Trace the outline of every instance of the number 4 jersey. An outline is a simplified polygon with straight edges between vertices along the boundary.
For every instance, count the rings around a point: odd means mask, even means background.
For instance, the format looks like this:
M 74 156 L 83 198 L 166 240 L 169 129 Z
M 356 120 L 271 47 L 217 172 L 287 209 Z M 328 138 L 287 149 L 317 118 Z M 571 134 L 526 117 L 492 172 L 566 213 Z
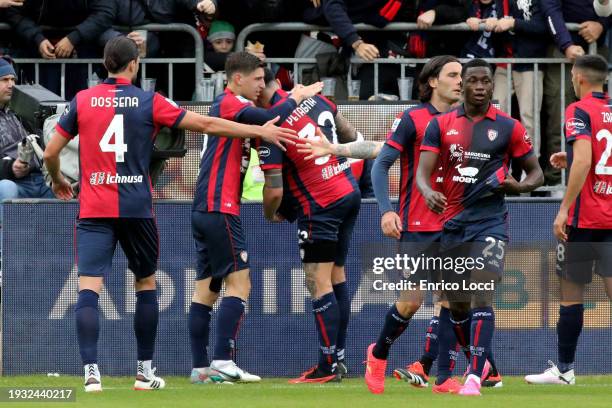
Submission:
M 318 158 L 314 160 L 304 160 L 305 155 L 297 151 L 299 145 L 286 145 L 287 151 L 283 153 L 277 146 L 264 143 L 258 147 L 261 170 L 282 168 L 285 187 L 299 203 L 304 215 L 310 215 L 314 205 L 324 208 L 356 190 L 357 186 L 351 171 L 351 166 L 348 160 L 331 155 Z M 307 139 L 317 137 L 317 127 L 332 143 L 337 143 L 337 138 L 335 121 L 336 107 L 331 101 L 317 94 L 312 98 L 305 99 L 300 104 L 282 124 L 281 127 L 293 129 L 297 132 L 299 137 Z M 277 91 L 271 101 L 274 106 L 282 102 L 289 96 L 283 91 Z
M 602 229 L 612 229 L 612 169 L 610 158 L 612 147 L 612 101 L 604 93 L 594 92 L 567 107 L 565 129 L 567 145 L 568 163 L 570 169 L 573 158 L 573 142 L 582 139 L 590 141 L 592 149 L 592 162 L 591 167 L 581 191 L 576 200 L 570 209 L 568 223 L 577 228 Z
M 150 159 L 156 134 L 161 127 L 175 127 L 180 123 L 186 112 L 171 101 L 156 93 L 144 91 L 122 78 L 109 78 L 101 85 L 79 92 L 72 101 L 58 122 L 56 129 L 61 135 L 70 139 L 79 134 L 80 202 L 79 218 L 153 218 L 151 185 L 149 174 Z

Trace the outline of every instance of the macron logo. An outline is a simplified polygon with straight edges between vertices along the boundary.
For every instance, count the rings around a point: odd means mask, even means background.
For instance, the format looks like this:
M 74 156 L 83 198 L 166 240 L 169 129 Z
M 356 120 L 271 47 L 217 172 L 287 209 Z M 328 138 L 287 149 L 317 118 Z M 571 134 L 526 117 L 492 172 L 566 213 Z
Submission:
M 460 133 L 455 129 L 450 129 L 450 130 L 446 132 L 447 137 L 448 136 L 457 135 Z

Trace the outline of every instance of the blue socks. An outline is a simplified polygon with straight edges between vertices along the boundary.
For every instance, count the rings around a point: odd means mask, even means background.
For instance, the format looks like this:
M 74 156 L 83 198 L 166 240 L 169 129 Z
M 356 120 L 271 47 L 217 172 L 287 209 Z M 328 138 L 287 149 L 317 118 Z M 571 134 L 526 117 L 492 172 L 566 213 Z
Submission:
M 476 308 L 472 309 L 471 330 L 471 362 L 470 373 L 475 375 L 481 378 L 482 373 L 487 357 L 490 353 L 493 334 L 495 326 L 495 315 L 492 307 L 485 307 L 483 308 Z
M 231 360 L 235 358 L 236 346 L 236 339 L 245 308 L 245 301 L 237 297 L 230 296 L 222 299 L 218 312 L 217 319 L 217 329 L 213 360 Z
M 558 363 L 559 370 L 563 373 L 573 369 L 577 344 L 583 325 L 584 308 L 582 303 L 569 306 L 560 306 L 559 317 L 557 325 L 558 347 Z
M 375 358 L 387 360 L 390 348 L 397 338 L 399 338 L 408 326 L 410 319 L 402 317 L 394 304 L 387 312 L 384 325 L 380 333 L 375 346 L 373 349 L 373 354 Z
M 451 314 L 449 309 L 442 307 L 440 311 L 439 320 L 439 328 L 438 335 L 439 341 L 438 346 L 439 352 L 437 357 L 438 365 L 438 369 L 436 381 L 437 386 L 441 384 L 452 376 L 452 372 L 456 363 L 458 352 L 458 343 L 454 328 L 454 324 L 451 318 Z
M 75 312 L 78 340 L 79 348 L 82 360 L 84 365 L 97 363 L 97 345 L 100 327 L 99 322 L 98 299 L 99 297 L 97 293 L 91 290 L 86 289 L 79 292 Z
M 193 365 L 194 368 L 200 368 L 207 367 L 209 363 L 207 350 L 209 342 L 209 335 L 212 307 L 192 301 L 189 312 L 189 319 L 188 323 Z
M 318 367 L 320 371 L 332 373 L 336 368 L 336 351 L 338 330 L 340 319 L 339 307 L 333 291 L 324 295 L 320 298 L 312 301 L 313 312 L 317 329 L 319 336 L 319 343 L 320 347 Z
M 345 281 L 332 286 L 339 310 L 339 319 L 337 341 L 337 357 L 338 361 L 344 361 L 344 353 L 346 346 L 347 332 L 350 315 L 350 301 L 347 282 Z
M 159 316 L 159 309 L 156 290 L 146 290 L 136 292 L 136 303 L 134 319 L 134 330 L 137 342 L 137 359 L 142 361 L 147 360 L 152 360 L 155 346 L 155 342 Z

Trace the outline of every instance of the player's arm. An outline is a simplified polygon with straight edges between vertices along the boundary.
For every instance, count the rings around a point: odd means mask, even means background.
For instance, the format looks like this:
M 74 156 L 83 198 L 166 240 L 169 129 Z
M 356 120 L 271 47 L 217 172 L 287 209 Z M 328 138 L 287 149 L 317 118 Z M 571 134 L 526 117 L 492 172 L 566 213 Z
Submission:
M 526 174 L 526 176 L 523 181 L 519 182 L 513 178 L 510 174 L 507 174 L 505 179 L 497 190 L 508 193 L 517 194 L 531 192 L 543 184 L 544 180 L 543 172 L 540 166 L 537 158 L 533 152 L 531 140 L 526 130 L 521 123 L 517 121 L 514 126 L 509 147 L 509 153 L 513 160 L 518 160 Z
M 52 181 L 52 189 L 57 198 L 64 200 L 68 200 L 75 196 L 71 185 L 65 180 L 60 171 L 60 153 L 63 149 L 71 140 L 55 131 L 47 145 L 43 154 L 43 160 Z
M 420 148 L 421 151 L 416 176 L 417 187 L 419 191 L 424 197 L 429 208 L 436 213 L 441 214 L 444 210 L 447 203 L 446 197 L 440 192 L 433 190 L 431 183 L 431 177 L 437 165 L 439 157 L 441 142 L 441 133 L 439 124 L 437 118 L 433 118 L 428 124 L 423 141 Z
M 382 216 L 381 223 L 381 227 L 385 236 L 400 239 L 402 227 L 400 216 L 394 210 L 389 199 L 388 184 L 388 180 L 389 170 L 400 155 L 400 151 L 388 145 L 384 145 L 380 153 L 374 163 L 371 173 L 373 190 Z
M 263 190 L 263 203 L 264 217 L 270 221 L 283 221 L 278 215 L 277 212 L 281 204 L 283 196 L 283 190 L 282 169 L 270 169 L 268 170 L 264 170 L 265 182 Z
M 518 183 L 518 193 L 525 193 L 530 192 L 543 185 L 544 179 L 543 172 L 539 164 L 538 158 L 533 154 L 528 157 L 522 160 L 521 161 L 521 167 L 525 171 L 526 176 L 522 181 Z

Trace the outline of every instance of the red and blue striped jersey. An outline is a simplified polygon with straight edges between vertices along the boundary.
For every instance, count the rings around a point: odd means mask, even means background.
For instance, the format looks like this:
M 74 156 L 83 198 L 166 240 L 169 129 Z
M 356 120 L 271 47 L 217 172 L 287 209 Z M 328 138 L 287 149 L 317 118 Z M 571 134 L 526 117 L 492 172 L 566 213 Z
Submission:
M 298 152 L 298 145 L 286 145 L 287 152 L 281 151 L 277 146 L 263 143 L 258 147 L 261 169 L 266 170 L 276 168 L 283 169 L 284 184 L 288 187 L 291 194 L 299 202 L 303 215 L 309 215 L 314 205 L 324 208 L 358 189 L 351 171 L 351 165 L 348 160 L 332 155 L 306 161 L 303 154 Z M 301 102 L 282 123 L 281 127 L 294 129 L 300 138 L 316 138 L 317 127 L 333 143 L 337 143 L 338 139 L 336 132 L 335 117 L 337 110 L 336 105 L 320 94 Z M 284 91 L 277 91 L 272 100 L 273 106 L 284 102 L 288 96 Z
M 491 105 L 483 118 L 474 121 L 466 116 L 463 104 L 460 107 L 431 119 L 420 149 L 434 152 L 440 155 L 439 162 L 442 168 L 442 191 L 447 199 L 447 207 L 443 215 L 444 222 L 453 219 L 464 221 L 471 221 L 496 217 L 505 217 L 507 210 L 503 195 L 492 191 L 502 183 L 506 176 L 510 159 L 524 159 L 533 153 L 530 139 L 522 124 Z
M 200 172 L 197 181 L 194 199 L 194 210 L 209 212 L 219 212 L 239 216 L 243 182 L 250 160 L 250 139 L 219 137 L 211 137 L 206 135 L 204 139 L 203 150 L 201 154 Z M 243 112 L 254 105 L 251 101 L 241 96 L 234 94 L 229 88 L 216 98 L 209 111 L 209 116 L 217 117 L 233 121 L 240 122 Z
M 79 134 L 79 164 L 80 168 L 79 191 L 79 218 L 153 218 L 151 187 L 149 175 L 149 165 L 156 135 L 161 127 L 177 127 L 186 112 L 171 101 L 156 93 L 143 91 L 124 78 L 109 78 L 98 86 L 79 92 L 73 99 L 56 126 L 56 130 L 63 136 L 70 139 Z
M 418 190 L 416 184 L 416 171 L 418 167 L 420 152 L 419 148 L 422 142 L 427 126 L 431 119 L 440 113 L 431 103 L 424 103 L 398 114 L 387 137 L 386 144 L 400 152 L 400 187 L 398 209 L 398 213 L 402 221 L 402 230 L 411 232 L 424 231 L 442 231 L 442 217 L 429 209 L 423 197 Z M 435 186 L 438 172 L 434 171 L 431 180 L 432 186 Z
M 570 169 L 573 158 L 573 142 L 579 139 L 590 140 L 592 150 L 591 167 L 581 191 L 576 200 L 572 205 L 569 212 L 569 224 L 578 228 L 603 229 L 612 229 L 612 165 L 610 157 L 612 151 L 612 102 L 605 93 L 594 92 L 569 105 L 566 111 L 565 133 L 567 142 L 568 164 Z

